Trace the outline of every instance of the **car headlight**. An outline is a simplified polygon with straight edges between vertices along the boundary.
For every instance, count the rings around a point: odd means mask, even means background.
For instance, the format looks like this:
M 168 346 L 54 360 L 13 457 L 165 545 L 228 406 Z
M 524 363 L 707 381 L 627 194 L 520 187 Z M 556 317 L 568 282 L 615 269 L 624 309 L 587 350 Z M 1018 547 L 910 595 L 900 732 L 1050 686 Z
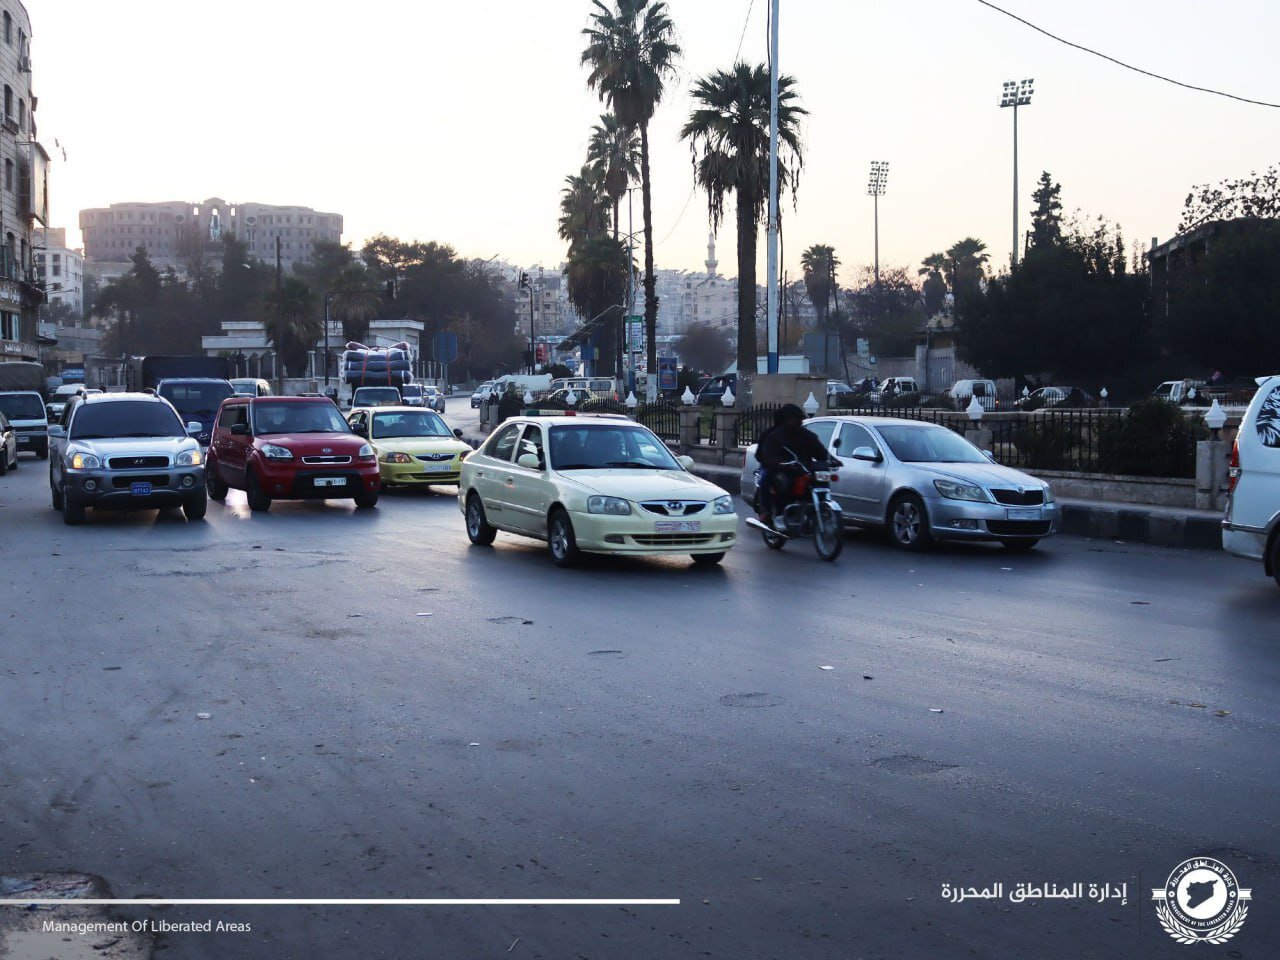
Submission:
M 412 457 L 402 452 L 388 452 L 384 457 L 384 462 L 396 464 L 407 464 L 412 463 Z
M 72 457 L 70 465 L 72 469 L 99 469 L 102 465 L 101 459 L 97 456 L 89 453 L 76 452 Z
M 1047 484 L 1043 491 L 1043 503 L 1050 504 L 1055 502 L 1055 498 L 1053 490 Z
M 375 458 L 375 453 L 373 448 L 370 444 L 366 443 L 361 446 L 358 452 L 358 457 L 365 460 Z
M 175 463 L 178 466 L 195 466 L 199 465 L 203 462 L 202 455 L 199 450 L 189 450 L 180 452 L 177 456 Z
M 588 512 L 592 514 L 628 515 L 632 512 L 629 502 L 621 498 L 605 496 L 590 496 L 588 500 Z
M 282 446 L 270 443 L 264 443 L 261 449 L 264 456 L 269 459 L 276 460 L 292 460 L 294 456 L 291 450 Z
M 945 498 L 959 500 L 983 502 L 992 502 L 982 487 L 971 484 L 967 484 L 949 480 L 938 479 L 934 481 L 934 485 L 939 494 Z
M 733 514 L 735 511 L 732 497 L 728 496 L 722 496 L 713 501 L 713 514 L 722 515 Z

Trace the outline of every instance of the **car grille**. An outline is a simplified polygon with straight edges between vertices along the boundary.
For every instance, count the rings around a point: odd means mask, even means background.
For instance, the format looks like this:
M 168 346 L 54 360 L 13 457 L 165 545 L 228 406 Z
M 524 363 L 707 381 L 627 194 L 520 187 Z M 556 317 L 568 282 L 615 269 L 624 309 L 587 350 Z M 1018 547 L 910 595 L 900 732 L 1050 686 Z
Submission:
M 1008 505 L 1023 506 L 1031 506 L 1043 504 L 1043 489 L 1025 490 L 995 489 L 991 491 L 997 503 Z
M 664 516 L 687 516 L 701 512 L 706 506 L 706 501 L 676 501 L 653 501 L 641 502 L 641 506 L 648 512 Z
M 145 475 L 130 474 L 125 476 L 112 476 L 112 486 L 116 489 L 129 489 L 133 483 L 150 483 L 152 487 L 169 487 L 169 478 L 168 474 Z
M 701 546 L 712 542 L 715 535 L 707 534 L 650 534 L 648 535 L 636 535 L 631 538 L 637 544 L 643 546 Z
M 452 460 L 457 455 L 452 453 L 442 453 L 440 454 L 433 454 L 417 455 L 416 459 L 425 462 L 440 462 Z
M 459 476 L 459 472 L 434 472 L 432 473 L 426 473 L 408 474 L 407 476 L 416 480 L 438 482 L 443 482 L 450 479 L 456 480 Z
M 165 456 L 142 456 L 138 457 L 116 457 L 108 459 L 108 468 L 113 469 L 141 469 L 163 467 L 169 466 L 169 459 Z
M 1024 521 L 990 520 L 986 522 L 988 530 L 991 534 L 1005 536 L 1044 536 L 1050 533 L 1052 525 L 1050 521 Z
M 302 463 L 309 465 L 342 465 L 351 463 L 352 459 L 350 456 L 303 456 Z

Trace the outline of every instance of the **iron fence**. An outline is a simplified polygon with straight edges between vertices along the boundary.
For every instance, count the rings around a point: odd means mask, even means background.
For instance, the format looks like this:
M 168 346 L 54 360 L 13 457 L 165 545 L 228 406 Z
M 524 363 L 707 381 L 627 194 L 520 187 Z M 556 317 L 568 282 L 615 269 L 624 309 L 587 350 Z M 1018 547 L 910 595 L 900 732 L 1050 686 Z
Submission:
M 762 433 L 773 425 L 776 412 L 784 405 L 780 404 L 760 404 L 738 414 L 733 421 L 733 443 L 739 446 L 748 446 L 757 442 Z
M 639 405 L 634 412 L 635 421 L 647 427 L 665 441 L 678 441 L 680 437 L 680 414 L 678 405 L 667 401 L 659 401 Z

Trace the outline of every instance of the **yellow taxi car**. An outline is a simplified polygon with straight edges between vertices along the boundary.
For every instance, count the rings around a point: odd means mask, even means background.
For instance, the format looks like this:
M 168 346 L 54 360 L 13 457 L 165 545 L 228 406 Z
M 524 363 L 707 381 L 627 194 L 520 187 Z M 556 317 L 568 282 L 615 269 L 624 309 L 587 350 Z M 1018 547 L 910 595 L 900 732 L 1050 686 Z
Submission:
M 718 564 L 737 539 L 738 519 L 732 498 L 721 488 L 690 473 L 691 459 L 674 457 L 663 441 L 648 429 L 621 416 L 572 414 L 556 416 L 521 416 L 508 419 L 463 463 L 459 483 L 459 506 L 464 515 L 469 540 L 476 545 L 490 545 L 499 530 L 546 541 L 553 561 L 559 566 L 572 566 L 586 554 L 653 555 L 687 554 L 699 565 Z
M 461 430 L 451 430 L 437 413 L 422 407 L 392 406 L 372 408 L 355 408 L 348 414 L 348 421 L 354 433 L 366 438 L 374 448 L 383 486 L 414 486 L 425 487 L 457 483 L 462 463 L 472 448 L 461 439 Z

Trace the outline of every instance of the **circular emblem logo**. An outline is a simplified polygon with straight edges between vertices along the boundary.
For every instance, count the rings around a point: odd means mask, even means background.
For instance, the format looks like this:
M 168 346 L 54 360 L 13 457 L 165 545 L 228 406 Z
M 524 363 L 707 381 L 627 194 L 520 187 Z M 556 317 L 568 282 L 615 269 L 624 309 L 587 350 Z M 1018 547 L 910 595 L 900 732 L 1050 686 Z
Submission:
M 1223 943 L 1230 939 L 1244 924 L 1252 891 L 1240 889 L 1232 871 L 1220 861 L 1204 857 L 1185 860 L 1173 870 L 1163 888 L 1153 890 L 1157 916 L 1163 928 L 1179 943 Z

